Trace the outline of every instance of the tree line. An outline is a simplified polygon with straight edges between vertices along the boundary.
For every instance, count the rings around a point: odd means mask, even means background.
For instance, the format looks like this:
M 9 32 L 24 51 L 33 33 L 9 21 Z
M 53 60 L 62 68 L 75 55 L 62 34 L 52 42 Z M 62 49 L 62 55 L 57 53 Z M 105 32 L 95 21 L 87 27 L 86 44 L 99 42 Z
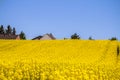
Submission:
M 76 33 L 75 33 L 71 35 L 71 39 L 81 39 L 79 35 Z M 108 40 L 114 41 L 115 40 L 119 40 L 115 37 L 113 37 Z M 92 40 L 96 40 L 91 37 L 91 36 L 87 39 Z
M 15 27 L 12 28 L 9 24 L 5 30 L 5 27 L 2 25 L 0 25 L 0 34 L 3 35 L 16 35 L 16 31 Z M 18 33 L 19 36 L 21 37 L 19 38 L 25 40 L 26 38 L 26 36 L 24 32 L 22 30 L 19 35 Z

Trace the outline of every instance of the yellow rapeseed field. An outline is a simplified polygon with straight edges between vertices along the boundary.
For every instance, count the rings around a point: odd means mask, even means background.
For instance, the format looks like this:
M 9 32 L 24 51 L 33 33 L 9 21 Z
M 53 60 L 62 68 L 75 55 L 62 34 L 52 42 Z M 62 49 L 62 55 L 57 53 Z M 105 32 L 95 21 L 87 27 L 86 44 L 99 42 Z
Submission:
M 120 80 L 120 56 L 119 51 L 120 42 L 116 41 L 104 40 L 42 40 L 44 41 L 37 40 L 33 41 L 31 40 L 0 40 L 0 80 Z

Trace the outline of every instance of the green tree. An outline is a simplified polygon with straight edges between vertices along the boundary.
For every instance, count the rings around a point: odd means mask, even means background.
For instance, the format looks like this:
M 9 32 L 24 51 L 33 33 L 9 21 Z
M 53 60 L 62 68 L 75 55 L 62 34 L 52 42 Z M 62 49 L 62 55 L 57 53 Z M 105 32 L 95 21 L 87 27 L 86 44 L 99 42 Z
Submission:
M 16 35 L 16 29 L 14 27 L 12 33 L 14 35 Z
M 26 36 L 24 32 L 22 30 L 19 36 L 20 36 L 20 39 L 25 40 L 26 40 Z
M 12 34 L 12 29 L 10 25 L 8 25 L 6 30 L 6 34 Z
M 3 25 L 1 25 L 0 28 L 0 34 L 5 34 L 5 31 Z
M 115 37 L 113 37 L 110 39 L 108 40 L 114 41 L 115 40 L 119 40 Z
M 73 33 L 75 34 L 71 35 L 71 39 L 80 39 L 79 35 L 77 33 Z
M 95 40 L 90 36 L 88 39 L 91 40 Z

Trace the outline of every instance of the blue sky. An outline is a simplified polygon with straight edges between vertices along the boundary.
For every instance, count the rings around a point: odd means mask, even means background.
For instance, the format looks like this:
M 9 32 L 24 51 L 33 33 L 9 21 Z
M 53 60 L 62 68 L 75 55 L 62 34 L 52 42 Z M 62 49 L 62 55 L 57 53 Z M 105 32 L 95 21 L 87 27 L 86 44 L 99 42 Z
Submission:
M 89 36 L 91 36 L 95 39 L 108 39 L 112 37 L 118 37 L 116 38 L 120 39 L 120 0 L 0 0 L 0 25 L 4 25 L 6 27 L 7 25 L 11 25 L 11 26 L 16 28 L 18 34 L 19 32 L 23 30 L 25 32 L 28 39 L 31 39 L 39 35 L 42 35 L 48 33 L 53 33 L 53 34 L 56 38 L 61 39 L 65 37 L 69 38 L 73 33 L 78 33 L 82 39 L 88 39 Z

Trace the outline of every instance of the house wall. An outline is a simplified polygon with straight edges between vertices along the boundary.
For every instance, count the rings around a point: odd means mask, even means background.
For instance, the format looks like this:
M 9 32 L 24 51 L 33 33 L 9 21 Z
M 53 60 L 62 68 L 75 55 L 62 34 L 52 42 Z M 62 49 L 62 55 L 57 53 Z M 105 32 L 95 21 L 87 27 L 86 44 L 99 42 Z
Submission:
M 40 40 L 52 40 L 48 35 L 44 35 Z
M 17 35 L 16 40 L 20 40 L 20 36 L 18 36 Z

